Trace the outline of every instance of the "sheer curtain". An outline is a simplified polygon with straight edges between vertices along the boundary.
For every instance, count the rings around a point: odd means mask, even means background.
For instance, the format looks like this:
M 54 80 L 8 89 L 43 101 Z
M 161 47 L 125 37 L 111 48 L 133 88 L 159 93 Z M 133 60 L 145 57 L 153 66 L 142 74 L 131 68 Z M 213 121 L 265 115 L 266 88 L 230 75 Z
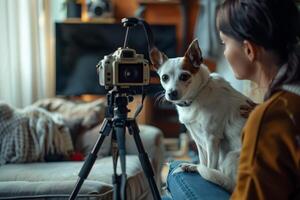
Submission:
M 0 0 L 0 26 L 2 30 L 0 32 L 0 100 L 17 107 L 23 107 L 30 104 L 38 99 L 53 96 L 55 87 L 54 68 L 54 45 L 53 30 L 54 26 L 51 19 L 50 13 L 50 8 L 51 0 Z

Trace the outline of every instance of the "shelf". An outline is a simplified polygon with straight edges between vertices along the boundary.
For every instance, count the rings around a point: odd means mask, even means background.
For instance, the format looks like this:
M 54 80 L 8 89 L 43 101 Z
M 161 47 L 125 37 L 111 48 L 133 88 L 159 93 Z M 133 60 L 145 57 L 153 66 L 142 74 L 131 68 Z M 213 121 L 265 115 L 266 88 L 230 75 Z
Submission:
M 111 24 L 116 22 L 116 19 L 111 17 L 100 17 L 96 18 L 90 18 L 86 20 L 82 20 L 81 18 L 68 18 L 62 22 L 64 23 L 68 23 L 72 24 L 83 23 L 99 23 L 103 24 L 108 23 L 106 24 Z
M 180 4 L 180 0 L 138 0 L 138 3 L 141 4 Z

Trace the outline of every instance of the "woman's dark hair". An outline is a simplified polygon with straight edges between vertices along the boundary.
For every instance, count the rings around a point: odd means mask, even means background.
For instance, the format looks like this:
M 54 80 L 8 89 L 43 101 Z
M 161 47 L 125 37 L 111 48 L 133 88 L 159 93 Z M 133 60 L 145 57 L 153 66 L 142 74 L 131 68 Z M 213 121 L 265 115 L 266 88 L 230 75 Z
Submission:
M 274 80 L 269 89 L 270 94 L 282 85 L 300 81 L 300 62 L 299 49 L 300 27 L 300 20 L 299 11 L 294 1 L 292 0 L 226 0 L 219 8 L 217 15 L 217 29 L 226 35 L 240 41 L 248 40 L 274 53 L 279 59 L 279 65 L 285 67 L 284 73 L 280 78 L 280 80 Z M 288 65 L 282 65 L 286 63 Z

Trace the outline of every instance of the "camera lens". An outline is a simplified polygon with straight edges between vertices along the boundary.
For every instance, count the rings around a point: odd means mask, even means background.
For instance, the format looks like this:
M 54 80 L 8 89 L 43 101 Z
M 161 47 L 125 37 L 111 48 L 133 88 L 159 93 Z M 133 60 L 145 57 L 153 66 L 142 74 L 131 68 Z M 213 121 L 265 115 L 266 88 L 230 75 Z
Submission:
M 91 1 L 88 5 L 88 9 L 89 13 L 92 17 L 100 17 L 104 15 L 106 13 L 107 13 L 111 12 L 111 8 L 110 1 L 106 0 L 95 0 Z
M 135 79 L 133 78 L 137 77 L 138 74 L 136 70 L 135 71 L 126 69 L 124 72 L 124 75 L 125 79 L 130 80 L 131 79 Z
M 103 14 L 104 10 L 101 6 L 97 6 L 94 8 L 94 12 L 96 16 L 101 16 Z
M 119 64 L 118 68 L 119 72 L 119 83 L 142 83 L 143 81 L 143 64 L 141 63 L 137 63 L 139 64 Z

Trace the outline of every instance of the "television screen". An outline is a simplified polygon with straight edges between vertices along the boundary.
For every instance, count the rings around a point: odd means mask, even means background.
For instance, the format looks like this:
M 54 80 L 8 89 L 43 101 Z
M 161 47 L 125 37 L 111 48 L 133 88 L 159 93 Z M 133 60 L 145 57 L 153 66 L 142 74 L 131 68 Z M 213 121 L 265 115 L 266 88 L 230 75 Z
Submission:
M 97 63 L 106 55 L 113 53 L 118 47 L 122 47 L 124 43 L 126 30 L 121 24 L 108 24 L 86 23 L 56 23 L 56 95 L 71 96 L 75 96 L 85 94 L 105 94 L 106 92 L 103 86 L 99 85 L 98 75 L 96 69 Z M 161 51 L 165 52 L 168 57 L 176 57 L 176 31 L 174 25 L 150 25 L 154 35 L 154 43 Z M 142 26 L 136 26 L 129 29 L 128 41 L 127 46 L 136 50 L 137 53 L 144 54 L 145 58 L 149 60 L 147 43 L 145 34 Z M 156 75 L 152 72 L 152 76 Z M 154 87 L 160 87 L 158 85 Z

